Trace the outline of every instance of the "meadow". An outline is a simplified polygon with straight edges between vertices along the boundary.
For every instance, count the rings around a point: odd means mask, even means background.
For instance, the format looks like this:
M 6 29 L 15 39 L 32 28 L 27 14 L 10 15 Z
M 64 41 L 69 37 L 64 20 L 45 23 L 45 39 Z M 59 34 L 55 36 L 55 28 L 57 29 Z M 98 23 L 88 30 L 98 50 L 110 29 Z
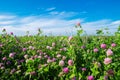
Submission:
M 11 32 L 12 33 L 7 33 L 5 29 L 3 29 L 2 33 L 0 36 L 0 80 L 120 80 L 120 27 L 119 25 L 118 29 L 114 35 L 110 36 L 104 35 L 104 33 L 101 29 L 96 31 L 97 35 L 85 36 L 86 35 L 82 36 L 80 35 L 84 32 L 79 24 L 77 25 L 76 26 L 77 30 L 77 34 L 73 36 L 49 36 L 41 35 L 41 31 L 39 29 L 38 34 L 34 35 L 30 35 L 28 34 L 24 36 L 15 36 L 15 34 Z

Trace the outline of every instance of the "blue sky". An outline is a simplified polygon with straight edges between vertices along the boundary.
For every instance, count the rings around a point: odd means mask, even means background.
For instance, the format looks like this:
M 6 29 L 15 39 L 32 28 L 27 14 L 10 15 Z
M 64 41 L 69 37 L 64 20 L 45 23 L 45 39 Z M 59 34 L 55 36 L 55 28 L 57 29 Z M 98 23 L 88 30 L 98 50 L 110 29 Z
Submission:
M 37 29 L 40 28 L 42 29 L 45 34 L 53 33 L 54 34 L 71 34 L 75 32 L 75 29 L 72 27 L 78 22 L 80 22 L 83 27 L 83 29 L 87 31 L 89 33 L 95 33 L 95 30 L 99 28 L 102 28 L 107 26 L 110 30 L 112 32 L 114 32 L 120 23 L 120 9 L 119 11 L 120 5 L 120 0 L 1 0 L 0 3 L 0 29 L 6 28 L 8 32 L 13 32 L 18 35 L 23 35 L 26 31 L 30 31 L 32 33 L 30 34 L 35 34 Z

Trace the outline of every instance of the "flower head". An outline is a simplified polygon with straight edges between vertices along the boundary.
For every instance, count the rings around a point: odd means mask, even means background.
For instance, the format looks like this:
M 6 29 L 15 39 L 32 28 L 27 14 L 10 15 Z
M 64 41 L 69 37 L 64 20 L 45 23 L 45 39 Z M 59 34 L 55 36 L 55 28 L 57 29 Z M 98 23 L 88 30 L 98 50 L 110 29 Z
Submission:
M 82 68 L 82 71 L 86 71 L 86 68 Z
M 28 59 L 28 55 L 26 53 L 24 56 L 25 59 Z
M 113 76 L 114 75 L 114 71 L 111 69 L 110 68 L 107 72 L 107 75 Z
M 47 61 L 47 63 L 51 63 L 52 61 L 52 60 L 48 58 Z
M 13 32 L 10 32 L 11 35 L 13 35 Z
M 27 48 L 23 48 L 22 50 L 23 52 L 27 50 Z
M 76 77 L 74 77 L 70 80 L 76 80 Z
M 16 70 L 17 69 L 13 68 L 10 73 L 11 74 L 13 74 Z
M 112 43 L 111 46 L 114 47 L 117 45 L 114 43 Z
M 73 60 L 68 60 L 68 65 L 71 66 L 73 65 Z
M 10 53 L 9 56 L 11 58 L 13 58 L 15 55 L 15 53 Z
M 104 80 L 108 80 L 108 76 L 106 76 L 108 75 L 104 76 Z
M 107 45 L 106 47 L 106 44 L 101 44 L 101 48 L 106 49 Z
M 50 46 L 46 46 L 47 49 L 50 49 Z
M 71 41 L 73 37 L 71 36 L 69 36 L 68 39 L 68 41 Z
M 94 80 L 94 77 L 90 75 L 90 76 L 87 77 L 87 80 Z
M 7 61 L 6 64 L 9 65 L 11 64 L 11 61 Z
M 66 56 L 64 56 L 63 55 L 62 60 L 65 60 L 66 58 Z
M 60 58 L 61 56 L 61 54 L 57 54 L 57 56 L 55 57 Z
M 63 72 L 66 73 L 70 72 L 69 71 L 69 70 L 66 66 L 64 69 L 63 67 Z
M 0 67 L 1 67 L 5 64 L 2 63 L 0 63 Z
M 83 46 L 80 47 L 83 49 L 85 49 L 87 47 L 83 45 Z
M 64 66 L 64 64 L 65 64 L 63 60 L 62 60 L 59 62 L 59 66 Z
M 107 56 L 109 56 L 113 55 L 113 51 L 110 49 L 108 49 L 106 53 L 107 53 Z
M 112 61 L 112 59 L 110 58 L 105 58 L 104 60 L 104 64 L 106 64 L 106 65 L 111 63 Z
M 93 50 L 95 53 L 98 52 L 98 48 L 94 48 L 94 50 Z
M 99 62 L 95 62 L 95 64 L 99 69 L 101 67 L 101 63 Z
M 63 71 L 62 73 L 61 71 L 58 76 L 61 77 L 64 75 Z
M 52 46 L 53 47 L 56 45 L 53 41 Z
M 78 21 L 77 26 L 80 26 L 80 22 L 79 23 Z
M 3 62 L 4 61 L 8 59 L 5 57 L 2 58 Z
M 4 67 L 3 65 L 1 68 L 2 70 L 6 68 Z
M 52 62 L 55 62 L 56 60 L 56 58 L 52 58 Z

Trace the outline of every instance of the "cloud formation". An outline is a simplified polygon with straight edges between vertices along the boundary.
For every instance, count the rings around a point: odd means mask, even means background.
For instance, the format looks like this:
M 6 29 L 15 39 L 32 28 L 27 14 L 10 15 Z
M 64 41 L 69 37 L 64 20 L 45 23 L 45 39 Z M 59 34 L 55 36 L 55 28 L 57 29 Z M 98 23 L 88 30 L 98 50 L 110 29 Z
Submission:
M 47 9 L 50 11 L 47 15 L 43 15 L 29 16 L 22 17 L 17 15 L 0 15 L 0 34 L 3 28 L 5 28 L 6 29 L 8 33 L 13 32 L 15 33 L 13 34 L 20 35 L 25 35 L 26 31 L 30 31 L 30 34 L 36 34 L 39 27 L 40 28 L 41 28 L 44 33 L 45 34 L 49 35 L 51 33 L 54 35 L 70 35 L 75 34 L 76 31 L 75 30 L 74 25 L 78 22 L 80 22 L 83 27 L 84 30 L 89 34 L 95 34 L 95 32 L 96 30 L 101 28 L 109 26 L 107 27 L 109 28 L 111 32 L 115 32 L 115 31 L 120 23 L 120 20 L 113 21 L 111 20 L 106 19 L 95 21 L 90 22 L 86 22 L 85 19 L 81 18 L 76 18 L 68 19 L 77 15 L 77 13 L 75 12 L 68 12 L 62 11 L 64 12 L 52 11 L 52 10 L 56 8 L 53 8 L 49 9 L 51 8 Z
M 56 9 L 56 7 L 51 7 L 49 8 L 48 8 L 44 11 L 52 11 Z

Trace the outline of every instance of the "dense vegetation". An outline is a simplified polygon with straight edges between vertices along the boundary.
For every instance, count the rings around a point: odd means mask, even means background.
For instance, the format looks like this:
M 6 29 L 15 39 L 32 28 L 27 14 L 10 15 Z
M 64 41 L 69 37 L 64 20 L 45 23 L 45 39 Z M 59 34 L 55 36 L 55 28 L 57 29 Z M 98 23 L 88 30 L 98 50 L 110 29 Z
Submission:
M 12 32 L 9 35 L 4 28 L 3 33 L 2 35 L 1 33 L 0 40 L 0 80 L 120 80 L 120 30 L 120 26 L 114 36 L 104 36 L 103 31 L 101 30 L 97 30 L 97 36 L 82 36 L 80 35 L 84 32 L 83 31 L 80 25 L 77 25 L 77 35 L 68 37 L 66 36 L 49 36 L 39 35 L 42 33 L 39 31 L 38 35 L 30 36 L 28 35 L 19 37 L 14 35 Z

